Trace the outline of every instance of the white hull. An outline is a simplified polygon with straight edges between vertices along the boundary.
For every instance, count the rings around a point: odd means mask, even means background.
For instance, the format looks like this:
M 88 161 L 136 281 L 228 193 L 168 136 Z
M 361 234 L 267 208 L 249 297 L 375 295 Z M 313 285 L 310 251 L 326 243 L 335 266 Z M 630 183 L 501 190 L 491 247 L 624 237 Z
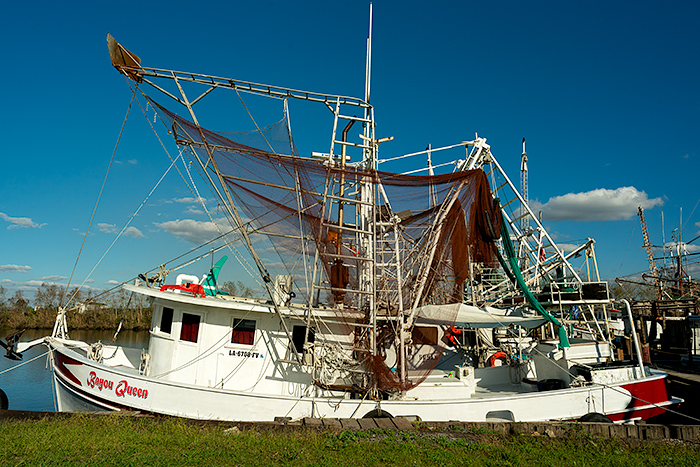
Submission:
M 471 397 L 434 400 L 384 400 L 380 402 L 339 397 L 311 397 L 291 394 L 287 396 L 258 394 L 199 386 L 153 379 L 99 364 L 58 343 L 53 343 L 54 361 L 53 369 L 59 411 L 129 410 L 199 419 L 250 421 L 271 421 L 278 417 L 361 418 L 377 408 L 393 416 L 415 416 L 432 421 L 477 421 L 500 420 L 526 421 L 561 420 L 575 419 L 592 412 L 604 414 L 617 421 L 641 419 L 663 412 L 663 408 L 681 401 L 667 399 L 665 390 L 648 404 L 635 401 L 631 393 L 648 395 L 664 385 L 665 374 L 658 374 L 636 381 L 605 386 L 574 388 L 537 392 L 522 392 L 522 385 L 501 385 L 501 391 L 490 394 L 477 394 Z M 308 392 L 319 390 L 310 385 Z

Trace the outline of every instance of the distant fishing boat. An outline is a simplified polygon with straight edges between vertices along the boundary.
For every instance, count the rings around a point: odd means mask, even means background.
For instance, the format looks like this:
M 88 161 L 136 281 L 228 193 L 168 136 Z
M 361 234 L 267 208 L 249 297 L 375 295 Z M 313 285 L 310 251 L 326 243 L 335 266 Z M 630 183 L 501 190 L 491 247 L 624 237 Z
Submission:
M 5 344 L 11 356 L 39 343 L 49 346 L 58 407 L 60 411 L 130 410 L 200 419 L 263 421 L 283 417 L 354 418 L 412 416 L 431 421 L 643 420 L 682 402 L 666 393 L 665 374 L 650 369 L 641 363 L 617 361 L 599 321 L 571 317 L 575 307 L 584 317 L 611 303 L 606 282 L 582 280 L 569 259 L 592 246 L 592 242 L 567 255 L 558 248 L 496 160 L 484 137 L 401 157 L 428 157 L 427 174 L 379 171 L 379 144 L 392 139 L 377 137 L 374 110 L 369 100 L 370 46 L 364 98 L 318 93 L 207 75 L 144 67 L 139 58 L 107 35 L 112 64 L 129 79 L 166 124 L 178 147 L 201 169 L 265 287 L 266 299 L 240 298 L 223 293 L 216 282 L 227 257 L 221 257 L 206 276 L 180 274 L 173 280 L 167 266 L 122 288 L 152 300 L 153 316 L 148 350 L 70 340 L 64 309 L 60 309 L 53 335 L 32 342 Z M 300 156 L 292 137 L 289 113 L 279 123 L 260 129 L 247 141 L 203 127 L 194 110 L 201 98 L 228 90 L 281 100 L 295 99 L 325 106 L 332 118 L 331 143 L 311 157 Z M 438 152 L 455 148 L 465 155 L 439 174 L 430 159 Z M 186 118 L 167 108 L 144 90 L 182 105 Z M 262 250 L 271 245 L 279 256 L 276 263 Z M 573 323 L 597 339 L 579 337 Z M 500 186 L 489 185 L 497 173 L 505 182 Z M 348 136 L 354 124 L 362 130 L 358 137 Z

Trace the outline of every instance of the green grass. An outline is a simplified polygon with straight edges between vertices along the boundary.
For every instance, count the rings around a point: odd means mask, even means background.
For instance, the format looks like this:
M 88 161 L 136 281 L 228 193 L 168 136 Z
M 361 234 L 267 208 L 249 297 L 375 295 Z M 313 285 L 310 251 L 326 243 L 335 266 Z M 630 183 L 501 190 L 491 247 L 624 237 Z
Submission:
M 700 466 L 700 450 L 697 444 L 636 442 L 585 437 L 550 438 L 543 436 L 503 436 L 493 433 L 478 433 L 467 431 L 395 431 L 383 430 L 324 432 L 311 430 L 263 429 L 244 429 L 238 432 L 226 432 L 227 425 L 201 424 L 175 419 L 156 419 L 113 415 L 101 416 L 74 415 L 63 418 L 54 417 L 35 421 L 0 421 L 0 462 L 4 465 L 54 465 L 127 466 L 131 465 L 262 466 L 306 466 L 357 467 L 374 465 L 401 466 L 425 465 L 432 466 L 603 466 L 607 467 L 624 466 Z

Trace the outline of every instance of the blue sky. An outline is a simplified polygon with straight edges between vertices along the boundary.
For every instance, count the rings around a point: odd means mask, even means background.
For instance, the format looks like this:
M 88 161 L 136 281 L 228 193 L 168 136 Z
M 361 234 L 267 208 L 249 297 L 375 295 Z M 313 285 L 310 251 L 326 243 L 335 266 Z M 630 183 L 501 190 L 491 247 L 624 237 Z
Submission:
M 522 2 L 429 2 L 374 1 L 372 98 L 380 135 L 396 137 L 381 148 L 383 158 L 421 150 L 429 143 L 437 147 L 483 136 L 512 179 L 518 180 L 522 136 L 527 138 L 530 195 L 557 241 L 569 245 L 593 236 L 602 277 L 615 278 L 647 269 L 636 207 L 644 205 L 652 243 L 662 244 L 662 210 L 664 214 L 666 242 L 682 220 L 684 240 L 700 234 L 700 193 L 696 187 L 700 159 L 699 4 L 695 2 Z M 110 65 L 105 38 L 107 32 L 142 58 L 143 65 L 209 74 L 314 91 L 363 96 L 368 3 L 355 1 L 245 2 L 120 2 L 109 7 L 93 2 L 41 2 L 5 4 L 0 24 L 3 63 L 2 150 L 3 171 L 0 197 L 0 284 L 10 293 L 21 288 L 29 297 L 41 282 L 67 283 L 110 161 L 131 96 L 125 81 Z M 208 221 L 175 171 L 170 172 L 84 285 L 99 289 L 135 276 L 195 246 L 190 240 Z M 171 163 L 135 106 L 128 120 L 72 283 L 81 284 Z M 302 153 L 327 149 L 329 134 L 325 127 L 320 132 L 295 134 Z M 233 264 L 222 271 L 222 279 L 255 283 Z M 199 275 L 208 269 L 208 263 L 194 268 Z M 165 141 L 173 157 L 176 153 L 172 141 Z M 239 119 L 230 117 L 233 132 Z

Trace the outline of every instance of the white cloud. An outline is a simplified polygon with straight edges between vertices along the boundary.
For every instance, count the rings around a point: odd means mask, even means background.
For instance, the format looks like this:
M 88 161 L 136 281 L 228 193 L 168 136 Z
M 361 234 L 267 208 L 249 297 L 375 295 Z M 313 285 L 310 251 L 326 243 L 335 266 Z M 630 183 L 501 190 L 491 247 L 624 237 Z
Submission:
M 679 252 L 682 254 L 694 253 L 700 251 L 700 247 L 699 245 L 684 243 L 686 242 L 677 243 L 679 242 L 667 242 L 664 246 L 664 250 L 669 254 L 676 256 Z M 656 248 L 660 251 L 661 249 Z
M 136 159 L 131 159 L 127 161 L 128 163 L 132 165 L 136 165 L 138 163 Z
M 106 281 L 106 284 L 111 285 L 118 285 L 122 283 L 122 282 L 114 280 L 110 280 Z
M 548 232 L 550 236 L 553 240 L 563 240 L 571 238 L 571 236 L 565 233 L 562 233 L 558 231 L 554 230 L 550 231 L 548 231 Z M 534 208 L 531 205 L 531 210 L 532 208 L 534 212 Z
M 138 228 L 130 226 L 123 231 L 123 235 L 130 236 L 136 238 L 143 238 L 144 235 Z M 98 227 L 101 232 L 106 233 L 112 234 L 117 233 L 116 224 L 99 223 Z
M 532 201 L 531 206 L 534 212 L 542 211 L 543 221 L 605 221 L 626 220 L 636 216 L 638 206 L 647 209 L 663 205 L 664 201 L 660 198 L 649 199 L 646 193 L 633 187 L 621 187 L 614 190 L 606 189 L 596 189 L 588 192 L 568 194 L 551 198 L 544 204 Z
M 210 240 L 220 234 L 216 226 L 213 222 L 203 222 L 190 219 L 178 220 L 173 221 L 169 221 L 161 223 L 155 223 L 156 226 L 177 237 L 197 244 Z
M 60 282 L 64 281 L 68 278 L 67 277 L 58 275 L 54 275 L 50 276 L 45 276 L 38 279 L 42 281 L 55 282 Z
M 46 225 L 46 223 L 38 224 L 33 221 L 28 217 L 11 217 L 4 213 L 0 211 L 0 218 L 12 224 L 8 226 L 7 229 L 22 228 L 40 228 Z
M 130 236 L 134 238 L 142 238 L 145 236 L 144 235 L 138 228 L 131 226 L 124 231 L 124 235 Z
M 0 272 L 14 272 L 27 273 L 28 271 L 32 269 L 33 268 L 27 265 L 23 266 L 10 264 L 5 264 L 7 265 L 0 265 Z
M 562 243 L 557 243 L 556 245 L 559 249 L 561 251 L 565 254 L 573 251 L 580 247 L 581 246 L 576 244 Z
M 29 290 L 35 289 L 39 287 L 48 281 L 39 280 L 15 281 L 8 279 L 0 280 L 0 283 L 5 284 L 16 289 Z
M 39 288 L 45 283 L 58 285 L 59 287 L 63 285 L 47 280 L 14 281 L 9 279 L 1 279 L 0 283 L 10 294 L 17 290 L 20 290 L 26 293 L 25 298 L 30 301 L 34 299 L 34 295 Z M 100 288 L 94 287 L 85 284 L 81 286 L 81 290 L 84 292 L 91 290 L 95 292 L 100 292 L 104 289 Z
M 194 198 L 196 197 L 185 197 L 181 198 L 173 198 L 172 202 L 184 204 L 194 204 L 199 205 L 203 203 L 206 203 L 206 199 L 202 197 Z
M 99 230 L 104 233 L 116 233 L 116 224 L 98 223 L 97 225 Z

